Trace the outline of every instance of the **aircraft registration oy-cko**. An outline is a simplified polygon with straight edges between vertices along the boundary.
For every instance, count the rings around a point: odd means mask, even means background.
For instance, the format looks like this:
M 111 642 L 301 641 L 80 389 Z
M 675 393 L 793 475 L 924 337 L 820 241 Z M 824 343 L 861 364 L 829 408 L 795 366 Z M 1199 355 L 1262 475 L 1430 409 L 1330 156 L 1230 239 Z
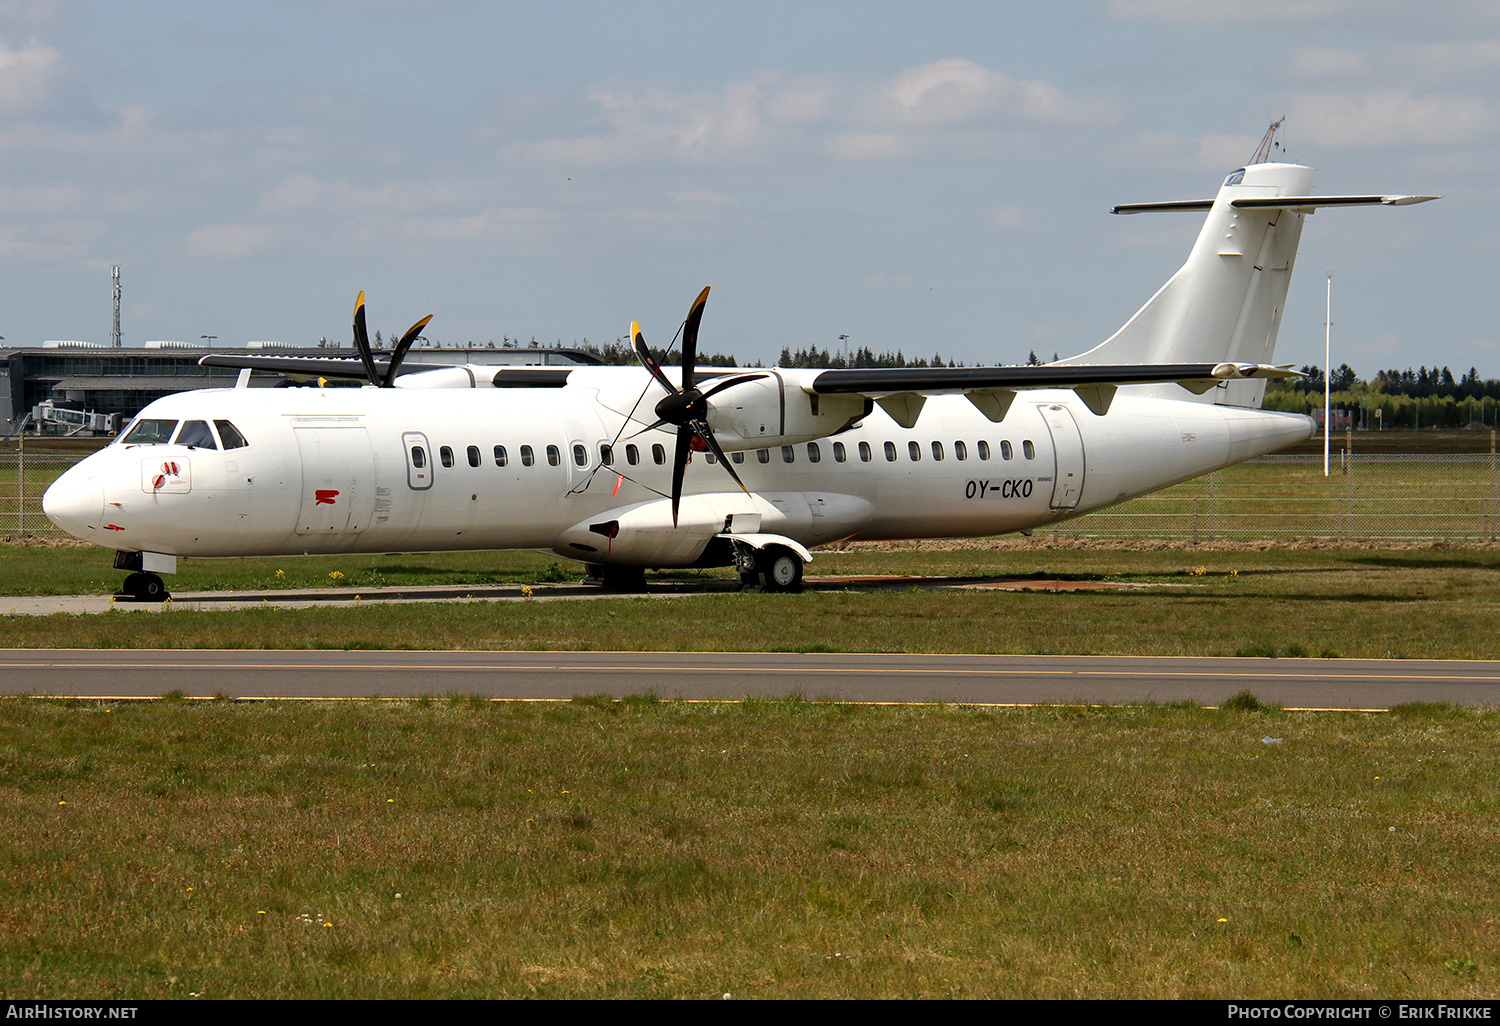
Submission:
M 1122 328 L 1093 350 L 1043 366 L 877 369 L 698 369 L 696 343 L 709 289 L 698 295 L 682 328 L 681 369 L 661 366 L 633 322 L 630 334 L 642 367 L 406 366 L 402 359 L 427 321 L 418 322 L 385 359 L 370 350 L 361 293 L 353 328 L 359 359 L 212 355 L 201 363 L 242 369 L 237 388 L 177 393 L 149 403 L 116 442 L 66 471 L 47 492 L 42 506 L 53 523 L 78 538 L 116 549 L 126 595 L 149 601 L 167 596 L 160 574 L 175 571 L 177 558 L 540 548 L 585 563 L 607 586 L 641 586 L 644 568 L 737 566 L 744 580 L 774 591 L 799 589 L 810 547 L 845 539 L 910 539 L 1029 532 L 1303 441 L 1315 431 L 1310 417 L 1260 410 L 1267 380 L 1297 375 L 1271 362 L 1304 219 L 1320 207 L 1417 203 L 1430 196 L 1311 196 L 1312 168 L 1271 161 L 1264 141 L 1255 161 L 1227 176 L 1214 199 L 1121 205 L 1113 212 L 1202 211 L 1207 217 L 1186 262 Z M 364 377 L 366 388 L 245 388 L 253 369 L 309 378 Z

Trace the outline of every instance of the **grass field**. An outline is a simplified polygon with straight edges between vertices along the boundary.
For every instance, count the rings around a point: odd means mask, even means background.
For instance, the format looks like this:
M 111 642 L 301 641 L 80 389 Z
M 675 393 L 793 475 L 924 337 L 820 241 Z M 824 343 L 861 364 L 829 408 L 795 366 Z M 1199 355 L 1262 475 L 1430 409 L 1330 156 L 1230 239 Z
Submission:
M 866 997 L 1341 998 L 1494 997 L 1500 864 L 1495 861 L 1500 712 L 1412 706 L 1381 715 L 1287 713 L 1244 699 L 1218 711 L 1184 707 L 1018 710 L 768 701 L 703 705 L 587 696 L 562 704 L 494 703 L 449 696 L 413 702 L 112 704 L 0 698 L 0 998 Z M 273 608 L 281 588 L 546 583 L 575 569 L 533 552 L 183 562 L 173 589 L 265 589 L 274 601 L 244 612 L 111 612 L 95 616 L 0 617 L 7 647 L 236 647 L 906 651 L 1500 658 L 1500 547 L 1051 543 L 1034 540 L 820 551 L 811 572 L 1056 579 L 1133 587 L 1073 592 L 900 591 L 473 603 L 292 610 Z M 0 590 L 12 594 L 104 593 L 121 578 L 100 548 L 0 544 Z
M 380 584 L 470 584 L 544 582 L 564 571 L 546 555 L 493 553 L 283 560 L 189 561 L 173 588 L 267 588 L 264 609 L 142 612 L 122 606 L 102 616 L 0 616 L 8 647 L 629 650 L 871 651 L 1052 654 L 1249 655 L 1500 659 L 1500 595 L 1494 587 L 1500 547 L 1321 548 L 1317 547 L 1104 547 L 1104 543 L 1050 548 L 1036 542 L 991 542 L 988 547 L 914 546 L 819 553 L 811 569 L 822 574 L 932 574 L 976 581 L 1038 578 L 1129 587 L 1071 592 L 881 590 L 770 595 L 755 592 L 699 595 L 664 601 L 633 596 L 591 601 L 457 602 L 290 610 L 274 608 L 277 587 L 340 584 L 345 591 L 375 596 Z M 18 589 L 46 593 L 108 590 L 120 576 L 98 549 L 0 546 L 0 575 Z
M 703 705 L 586 699 L 556 706 L 454 701 L 308 704 L 167 703 L 112 705 L 0 699 L 0 804 L 8 839 L 0 854 L 0 992 L 7 998 L 775 997 L 1484 998 L 1495 995 L 1497 714 L 1421 707 L 1378 716 L 1180 707 L 1011 711 L 766 702 Z

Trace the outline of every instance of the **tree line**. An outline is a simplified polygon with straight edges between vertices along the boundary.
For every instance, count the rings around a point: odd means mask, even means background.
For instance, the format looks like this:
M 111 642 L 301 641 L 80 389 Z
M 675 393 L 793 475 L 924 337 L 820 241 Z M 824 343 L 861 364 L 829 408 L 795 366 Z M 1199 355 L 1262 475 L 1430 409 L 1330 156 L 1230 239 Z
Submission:
M 1469 426 L 1500 426 L 1500 379 L 1482 379 L 1474 366 L 1456 378 L 1450 368 L 1382 369 L 1367 381 L 1359 377 L 1356 371 L 1345 362 L 1327 376 L 1332 408 L 1351 411 L 1358 426 L 1372 428 L 1457 428 Z M 1264 408 L 1289 412 L 1312 413 L 1323 407 L 1324 370 L 1312 364 L 1299 368 L 1306 377 L 1271 382 L 1267 390 Z

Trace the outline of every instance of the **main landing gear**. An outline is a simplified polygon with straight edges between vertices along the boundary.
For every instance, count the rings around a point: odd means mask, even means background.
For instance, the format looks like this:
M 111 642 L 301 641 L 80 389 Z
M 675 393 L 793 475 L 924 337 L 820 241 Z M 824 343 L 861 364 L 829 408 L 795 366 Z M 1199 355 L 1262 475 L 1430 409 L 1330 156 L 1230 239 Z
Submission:
M 138 571 L 127 576 L 119 592 L 114 596 L 116 600 L 144 602 L 163 602 L 170 598 L 162 578 L 155 573 Z
M 586 583 L 597 583 L 605 591 L 621 593 L 643 593 L 647 591 L 644 568 L 598 564 L 587 564 L 587 572 Z
M 758 550 L 744 544 L 736 544 L 736 566 L 739 571 L 742 587 L 760 586 L 763 591 L 793 593 L 802 591 L 803 563 L 798 554 L 783 546 L 771 545 Z

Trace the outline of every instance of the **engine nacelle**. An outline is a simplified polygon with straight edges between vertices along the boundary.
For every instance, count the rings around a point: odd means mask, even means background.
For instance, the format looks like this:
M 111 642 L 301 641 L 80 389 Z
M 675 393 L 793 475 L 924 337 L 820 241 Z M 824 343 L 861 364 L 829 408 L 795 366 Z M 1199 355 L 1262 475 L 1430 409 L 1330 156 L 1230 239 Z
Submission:
M 803 391 L 796 371 L 770 370 L 765 377 L 739 384 L 712 397 L 708 421 L 718 442 L 727 451 L 744 450 L 805 442 L 826 437 L 846 430 L 870 412 L 871 404 L 861 396 L 821 396 Z

